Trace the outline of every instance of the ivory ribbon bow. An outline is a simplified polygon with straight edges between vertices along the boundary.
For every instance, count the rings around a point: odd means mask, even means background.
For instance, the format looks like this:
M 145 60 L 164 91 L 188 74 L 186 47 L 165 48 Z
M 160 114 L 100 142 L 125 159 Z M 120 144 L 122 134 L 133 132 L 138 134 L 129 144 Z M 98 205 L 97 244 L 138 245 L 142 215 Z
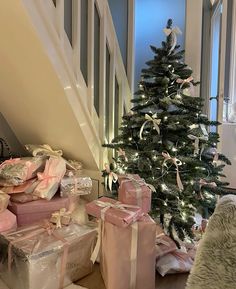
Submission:
M 197 137 L 197 136 L 190 134 L 189 133 L 188 138 L 191 138 L 189 139 L 194 140 L 194 154 L 195 156 L 198 155 L 199 151 L 199 144 L 200 140 L 205 141 L 209 140 L 208 139 L 208 137 L 206 136 Z
M 164 28 L 163 30 L 166 36 L 168 36 L 172 34 L 172 40 L 170 52 L 170 54 L 172 50 L 173 51 L 177 43 L 177 35 L 180 34 L 181 36 L 182 32 L 179 27 L 176 26 L 176 27 L 171 28 L 173 29 L 169 28 Z
M 67 225 L 69 224 L 63 220 L 65 220 L 65 217 L 70 219 L 70 215 L 67 213 L 65 208 L 64 208 L 60 209 L 60 210 L 53 213 L 52 214 L 50 222 L 51 220 L 51 222 L 56 224 L 56 228 L 62 228 L 62 224 Z
M 107 191 L 107 181 L 108 183 L 108 187 L 111 192 L 112 189 L 112 185 L 113 181 L 115 184 L 118 180 L 118 178 L 117 174 L 116 174 L 110 170 L 110 166 L 107 164 L 105 164 L 105 169 L 108 175 L 109 176 L 105 176 L 105 188 Z
M 161 122 L 161 119 L 157 119 L 157 115 L 156 113 L 151 116 L 147 114 L 145 114 L 145 118 L 146 120 L 143 124 L 140 130 L 139 136 L 141 140 L 142 139 L 144 138 L 142 136 L 144 128 L 148 122 L 153 122 L 153 124 L 158 134 L 160 134 L 160 130 L 159 126 Z
M 127 159 L 126 154 L 124 150 L 120 148 L 118 150 L 118 154 L 119 158 L 120 156 L 124 157 L 125 161 L 128 161 L 128 157 Z
M 183 85 L 187 83 L 188 83 L 190 87 L 189 86 L 190 95 L 193 96 L 194 96 L 194 87 L 192 81 L 193 81 L 193 77 L 191 76 L 186 79 L 183 79 L 179 78 L 175 81 L 180 84 L 181 84 L 180 87 L 181 90 L 183 86 Z
M 215 182 L 211 182 L 209 183 L 204 180 L 205 179 L 200 179 L 199 181 L 200 191 L 202 187 L 203 186 L 207 186 L 212 188 L 217 187 L 217 184 Z
M 132 216 L 136 215 L 136 212 L 134 212 L 126 209 L 131 208 L 140 208 L 137 206 L 124 204 L 120 202 L 113 203 L 113 204 L 109 202 L 105 202 L 97 200 L 96 203 L 96 205 L 104 209 L 101 210 L 101 218 L 104 222 L 105 218 L 105 214 L 108 209 L 112 208 L 116 209 L 121 210 L 126 213 Z
M 178 159 L 175 157 L 172 158 L 169 154 L 168 152 L 162 152 L 162 156 L 164 157 L 164 161 L 162 166 L 164 167 L 164 165 L 165 165 L 167 161 L 171 161 L 176 167 L 176 179 L 177 185 L 180 191 L 183 191 L 184 188 L 180 177 L 179 170 L 179 166 L 182 165 L 182 162 Z

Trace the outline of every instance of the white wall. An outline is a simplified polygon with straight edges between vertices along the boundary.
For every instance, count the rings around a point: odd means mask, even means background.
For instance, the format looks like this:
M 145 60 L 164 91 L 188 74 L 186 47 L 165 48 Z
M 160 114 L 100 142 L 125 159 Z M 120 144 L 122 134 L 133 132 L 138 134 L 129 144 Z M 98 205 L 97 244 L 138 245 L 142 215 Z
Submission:
M 159 47 L 161 46 L 161 41 L 165 40 L 165 36 L 163 32 L 163 29 L 166 25 L 168 19 L 171 18 L 173 19 L 173 25 L 178 27 L 182 30 L 183 34 L 178 37 L 178 45 L 179 43 L 184 50 L 185 36 L 185 0 L 136 0 L 135 7 L 135 85 L 136 89 L 140 78 L 141 69 L 145 67 L 145 62 L 153 58 L 153 54 L 150 49 L 150 45 L 153 45 Z

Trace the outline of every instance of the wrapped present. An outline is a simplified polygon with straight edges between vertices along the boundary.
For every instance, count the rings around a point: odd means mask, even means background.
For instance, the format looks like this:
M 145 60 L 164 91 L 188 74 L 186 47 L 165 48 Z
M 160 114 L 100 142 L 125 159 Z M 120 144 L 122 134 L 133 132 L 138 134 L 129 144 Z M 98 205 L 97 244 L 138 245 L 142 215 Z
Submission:
M 7 207 L 9 202 L 10 197 L 6 194 L 0 190 L 0 213 L 1 213 L 6 210 Z
M 0 235 L 0 266 L 1 264 L 0 276 L 5 283 L 12 289 L 61 289 L 88 274 L 92 272 L 92 263 L 90 260 L 91 252 L 93 251 L 97 236 L 97 230 L 88 226 L 81 226 L 74 223 L 56 230 L 47 223 L 24 227 L 14 232 Z
M 88 214 L 106 221 L 111 223 L 120 227 L 126 227 L 138 220 L 142 214 L 141 208 L 137 206 L 128 205 L 106 197 L 101 197 L 100 199 L 96 200 L 93 201 L 87 204 L 86 205 L 86 210 Z
M 10 196 L 10 200 L 11 202 L 20 203 L 25 203 L 34 201 L 39 199 L 38 197 L 33 195 L 34 194 L 19 193 L 15 193 L 17 194 L 11 194 Z
M 161 276 L 165 276 L 167 274 L 181 273 L 188 272 L 192 269 L 193 261 L 191 257 L 185 252 L 181 250 L 176 250 L 175 252 L 169 253 L 162 257 L 157 260 L 156 267 L 157 271 L 159 272 Z
M 43 170 L 44 168 L 45 163 L 45 159 L 41 157 L 24 157 L 26 158 L 21 158 L 11 159 L 7 160 L 0 165 L 0 185 L 5 186 L 16 186 L 21 184 L 30 179 L 34 178 L 37 174 L 39 172 Z
M 157 259 L 169 253 L 174 252 L 177 248 L 176 244 L 175 243 L 169 236 L 165 235 L 164 231 L 161 227 L 161 226 L 157 224 L 156 231 L 156 257 Z
M 147 215 L 127 228 L 121 228 L 107 222 L 102 223 L 104 226 L 102 236 L 102 244 L 100 262 L 101 271 L 106 287 L 106 288 L 119 289 L 155 289 L 155 244 L 156 226 L 154 221 Z
M 30 202 L 24 203 L 19 203 L 11 202 L 11 203 L 8 207 L 9 210 L 14 213 L 17 217 L 17 222 L 18 226 L 21 226 L 34 223 L 35 222 L 41 221 L 42 219 L 46 219 L 50 218 L 52 213 L 62 208 L 66 208 L 67 209 L 69 205 L 69 201 L 68 198 L 60 198 L 59 196 L 55 196 L 52 200 L 48 201 L 49 200 L 43 200 L 41 199 Z
M 37 174 L 38 178 L 40 181 L 38 185 L 36 187 L 33 193 L 35 195 L 41 198 L 43 198 L 49 200 L 55 195 L 59 187 L 59 185 L 66 171 L 66 164 L 64 159 L 60 157 L 50 157 L 46 162 L 45 169 L 43 173 L 39 173 Z
M 70 172 L 69 176 L 65 176 L 61 181 L 60 189 L 61 191 L 61 196 L 64 197 L 70 195 L 86 195 L 91 193 L 92 187 L 92 182 L 91 178 L 87 176 L 75 175 L 74 176 L 73 172 Z
M 28 180 L 22 184 L 17 186 L 6 186 L 1 188 L 2 191 L 8 194 L 26 193 L 28 194 L 33 192 L 36 187 L 37 186 L 39 182 L 37 178 L 33 178 L 33 179 Z
M 118 180 L 120 185 L 118 191 L 118 200 L 125 204 L 136 205 L 142 208 L 143 213 L 147 213 L 150 211 L 151 207 L 151 194 L 152 194 L 151 190 L 148 186 L 143 179 L 142 179 L 137 175 L 131 175 L 127 175 L 119 176 Z
M 0 213 L 0 232 L 3 232 L 16 229 L 17 225 L 16 216 L 11 212 L 8 209 Z

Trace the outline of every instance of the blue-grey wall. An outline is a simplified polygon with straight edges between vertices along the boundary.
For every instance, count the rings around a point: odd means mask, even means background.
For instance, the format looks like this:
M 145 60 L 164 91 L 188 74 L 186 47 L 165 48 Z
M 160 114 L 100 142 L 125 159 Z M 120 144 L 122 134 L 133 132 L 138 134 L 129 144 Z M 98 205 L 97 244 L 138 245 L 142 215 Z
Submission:
M 153 58 L 153 54 L 150 48 L 150 44 L 158 47 L 161 45 L 161 41 L 165 40 L 165 36 L 163 32 L 163 29 L 166 25 L 168 19 L 171 18 L 173 19 L 173 25 L 178 27 L 182 30 L 183 34 L 178 37 L 178 42 L 184 49 L 185 33 L 185 0 L 136 0 L 135 5 L 135 59 L 135 90 L 137 89 L 137 85 L 140 79 L 141 71 L 145 66 L 145 62 Z
M 127 47 L 128 27 L 128 1 L 130 0 L 108 0 L 115 28 L 121 52 L 121 53 L 125 67 L 126 69 L 127 63 Z

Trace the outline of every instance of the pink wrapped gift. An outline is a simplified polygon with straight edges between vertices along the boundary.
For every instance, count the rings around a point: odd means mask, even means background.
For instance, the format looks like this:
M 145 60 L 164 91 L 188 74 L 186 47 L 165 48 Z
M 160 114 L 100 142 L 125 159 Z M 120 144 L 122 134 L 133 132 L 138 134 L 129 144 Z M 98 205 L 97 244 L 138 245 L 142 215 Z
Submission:
M 11 159 L 7 160 L 0 165 L 0 177 L 1 181 L 0 184 L 4 186 L 16 186 L 21 184 L 30 179 L 35 177 L 36 176 L 38 172 L 42 171 L 44 168 L 45 162 L 45 158 L 39 157 L 27 157 L 23 158 L 19 158 Z
M 1 233 L 7 231 L 11 230 L 16 229 L 17 225 L 16 218 L 16 216 L 8 210 L 3 211 L 5 212 L 0 213 L 0 231 Z
M 176 251 L 177 247 L 175 243 L 170 237 L 165 235 L 164 233 L 161 233 L 156 236 L 156 257 L 157 259 L 169 253 Z
M 147 185 L 144 180 L 139 177 L 139 175 L 125 175 L 123 176 L 119 176 L 119 182 L 120 186 L 118 192 L 118 199 L 123 203 L 132 205 L 136 205 L 142 208 L 143 213 L 147 213 L 150 211 L 151 207 L 151 190 Z
M 0 213 L 1 213 L 6 210 L 7 206 L 8 206 L 9 200 L 10 197 L 6 194 L 0 190 Z
M 159 272 L 161 276 L 165 276 L 167 274 L 181 273 L 188 272 L 191 270 L 193 264 L 193 260 L 192 259 L 187 253 L 180 250 L 175 250 L 177 251 L 168 254 L 158 259 L 156 264 L 156 268 L 158 272 Z
M 143 217 L 137 222 L 126 228 L 120 228 L 108 222 L 104 222 L 104 226 L 102 240 L 101 256 L 100 260 L 101 272 L 107 289 L 155 289 L 155 244 L 156 226 L 154 221 L 148 215 Z
M 56 193 L 59 187 L 61 181 L 66 171 L 66 163 L 64 159 L 60 157 L 50 157 L 46 162 L 46 164 L 45 169 L 43 173 L 38 173 L 37 175 L 40 182 L 39 183 L 36 187 L 33 193 L 35 195 L 41 198 L 46 198 L 44 199 L 50 200 Z
M 106 221 L 111 223 L 120 227 L 126 227 L 138 220 L 142 214 L 141 208 L 135 206 L 123 204 L 113 199 L 111 199 L 106 197 L 102 197 L 102 198 L 93 201 L 87 204 L 86 205 L 86 210 L 88 214 Z
M 21 226 L 34 223 L 35 222 L 41 221 L 42 219 L 46 219 L 50 218 L 52 213 L 63 208 L 68 208 L 69 204 L 68 198 L 61 198 L 57 196 L 50 200 L 51 201 L 39 199 L 31 202 L 23 203 L 17 203 L 11 202 L 11 205 L 8 207 L 10 211 L 14 213 L 17 217 L 17 222 L 18 226 Z

